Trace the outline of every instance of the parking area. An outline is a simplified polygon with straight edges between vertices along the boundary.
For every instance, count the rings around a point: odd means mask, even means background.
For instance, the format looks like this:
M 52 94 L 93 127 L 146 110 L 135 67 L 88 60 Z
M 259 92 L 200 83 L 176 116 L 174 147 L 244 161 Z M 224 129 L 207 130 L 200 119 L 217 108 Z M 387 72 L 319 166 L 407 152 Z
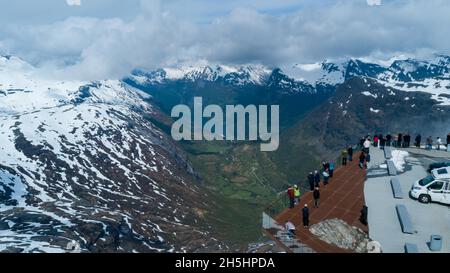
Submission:
M 450 153 L 442 151 L 427 151 L 415 149 L 403 149 L 409 152 L 403 172 L 399 172 L 396 177 L 399 181 L 401 190 L 404 194 L 404 199 L 398 199 L 394 198 L 393 189 L 391 185 L 391 180 L 394 176 L 389 176 L 385 168 L 385 156 L 382 150 L 373 148 L 371 154 L 375 163 L 371 164 L 367 174 L 367 178 L 364 191 L 366 203 L 369 208 L 369 231 L 371 239 L 380 242 L 384 253 L 405 253 L 405 244 L 413 244 L 417 245 L 418 251 L 422 253 L 431 253 L 428 244 L 432 235 L 439 235 L 443 237 L 443 243 L 441 252 L 450 253 L 450 206 L 435 203 L 431 204 L 423 204 L 409 197 L 409 192 L 416 181 L 428 175 L 426 171 L 430 163 L 434 163 L 443 161 L 450 160 Z M 407 210 L 414 230 L 413 234 L 405 234 L 402 229 L 396 209 L 397 205 L 404 205 Z

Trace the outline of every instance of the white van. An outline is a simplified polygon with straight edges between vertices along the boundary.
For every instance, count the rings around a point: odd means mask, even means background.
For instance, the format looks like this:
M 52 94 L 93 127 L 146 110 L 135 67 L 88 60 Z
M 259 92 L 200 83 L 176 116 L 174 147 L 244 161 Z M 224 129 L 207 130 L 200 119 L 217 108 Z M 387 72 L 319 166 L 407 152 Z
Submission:
M 411 197 L 418 199 L 421 203 L 425 203 L 436 202 L 450 205 L 450 168 L 446 167 L 433 171 L 431 176 L 429 176 L 414 183 L 414 184 L 410 193 Z
M 436 179 L 450 179 L 450 167 L 444 167 L 442 168 L 436 169 L 431 172 L 432 176 Z

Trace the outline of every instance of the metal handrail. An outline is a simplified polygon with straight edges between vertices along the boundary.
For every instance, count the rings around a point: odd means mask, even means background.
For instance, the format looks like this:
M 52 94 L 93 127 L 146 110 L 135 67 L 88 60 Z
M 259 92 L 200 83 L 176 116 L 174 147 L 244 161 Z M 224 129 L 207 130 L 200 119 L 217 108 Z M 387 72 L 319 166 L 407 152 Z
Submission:
M 283 193 L 279 193 L 280 196 L 269 204 L 264 210 L 264 212 L 268 214 L 269 216 L 274 217 L 278 215 L 282 212 L 288 208 L 290 200 L 285 192 L 281 192 Z

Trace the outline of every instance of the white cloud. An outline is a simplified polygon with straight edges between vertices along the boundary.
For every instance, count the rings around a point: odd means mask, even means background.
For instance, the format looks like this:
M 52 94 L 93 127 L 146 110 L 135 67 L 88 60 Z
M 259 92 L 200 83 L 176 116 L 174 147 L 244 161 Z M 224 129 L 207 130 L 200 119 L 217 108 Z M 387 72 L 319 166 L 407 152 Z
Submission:
M 0 35 L 0 47 L 33 63 L 52 71 L 57 67 L 57 74 L 80 78 L 120 78 L 136 67 L 151 69 L 201 60 L 226 64 L 259 63 L 273 65 L 313 64 L 327 59 L 351 57 L 376 56 L 380 58 L 397 54 L 414 54 L 428 50 L 450 54 L 450 28 L 441 27 L 450 24 L 450 6 L 445 0 L 427 1 L 387 2 L 375 10 L 359 1 L 340 1 L 326 6 L 313 4 L 291 13 L 275 14 L 259 12 L 252 8 L 239 8 L 226 15 L 217 16 L 212 22 L 198 23 L 187 18 L 177 16 L 183 8 L 190 12 L 187 7 L 179 7 L 176 11 L 155 0 L 142 0 L 140 14 L 131 19 L 113 18 L 74 17 L 48 24 L 3 26 Z M 306 66 L 307 70 L 315 66 Z
M 370 6 L 377 6 L 381 5 L 381 2 L 383 1 L 379 0 L 367 0 L 367 4 Z
M 81 6 L 81 0 L 66 0 L 67 5 L 72 6 Z
M 316 63 L 312 64 L 301 64 L 297 65 L 297 67 L 304 71 L 310 72 L 313 71 L 321 69 L 322 65 L 321 63 Z

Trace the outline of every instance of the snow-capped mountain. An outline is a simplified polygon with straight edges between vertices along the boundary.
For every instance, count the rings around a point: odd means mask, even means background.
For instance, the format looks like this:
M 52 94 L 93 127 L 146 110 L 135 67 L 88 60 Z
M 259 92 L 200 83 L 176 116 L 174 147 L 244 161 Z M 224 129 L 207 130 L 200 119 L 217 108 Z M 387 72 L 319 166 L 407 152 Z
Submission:
M 433 58 L 422 60 L 411 59 L 395 60 L 389 66 L 355 59 L 340 63 L 324 62 L 320 64 L 302 65 L 297 65 L 288 72 L 291 78 L 299 80 L 303 80 L 314 86 L 329 85 L 338 85 L 353 77 L 363 77 L 375 79 L 380 83 L 388 87 L 410 92 L 423 92 L 431 94 L 434 100 L 438 101 L 442 105 L 450 105 L 450 57 L 441 55 L 437 55 Z
M 148 85 L 162 85 L 172 82 L 196 82 L 201 81 L 214 82 L 237 86 L 262 86 L 274 88 L 280 93 L 289 94 L 325 92 L 334 91 L 336 86 L 342 84 L 347 80 L 353 77 L 364 77 L 376 79 L 382 84 L 406 91 L 417 92 L 424 92 L 432 94 L 435 100 L 439 101 L 442 105 L 450 105 L 450 57 L 441 55 L 426 60 L 404 59 L 394 58 L 390 65 L 383 65 L 378 62 L 371 63 L 367 61 L 356 59 L 336 63 L 327 61 L 315 64 L 297 64 L 291 67 L 279 68 L 269 68 L 261 65 L 247 66 L 182 66 L 178 68 L 169 68 L 148 72 L 137 70 L 127 79 L 141 86 Z
M 98 252 L 139 252 L 196 251 L 217 250 L 227 248 L 210 235 L 210 226 L 202 219 L 208 210 L 207 197 L 193 181 L 193 171 L 183 152 L 175 143 L 146 117 L 158 120 L 158 111 L 145 101 L 150 96 L 117 80 L 90 82 L 61 82 L 40 77 L 32 66 L 16 57 L 0 57 L 0 251 L 15 252 L 64 252 L 73 240 L 83 251 Z
M 233 66 L 219 65 L 215 66 L 201 65 L 199 66 L 185 66 L 161 69 L 150 72 L 146 72 L 141 70 L 135 70 L 132 75 L 131 78 L 140 83 L 155 84 L 162 84 L 167 81 L 189 81 L 191 82 L 200 80 L 207 81 L 221 81 L 225 83 L 237 85 L 246 85 L 251 84 L 260 85 L 266 82 L 272 71 L 269 69 L 261 65 L 247 66 Z

